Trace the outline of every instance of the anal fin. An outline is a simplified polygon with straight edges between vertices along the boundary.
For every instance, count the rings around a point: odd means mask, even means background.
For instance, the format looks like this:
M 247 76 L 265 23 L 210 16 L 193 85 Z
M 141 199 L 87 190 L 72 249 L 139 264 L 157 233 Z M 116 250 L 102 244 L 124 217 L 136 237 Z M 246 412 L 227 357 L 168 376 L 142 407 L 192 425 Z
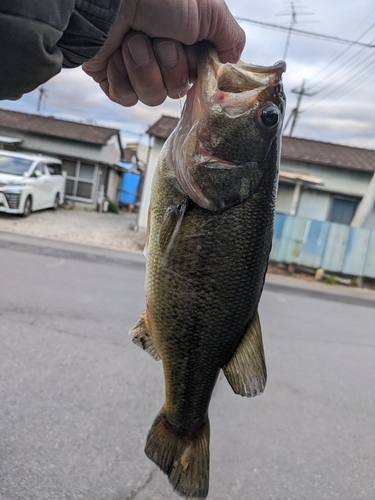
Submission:
M 256 312 L 255 316 L 249 324 L 245 334 L 230 361 L 222 368 L 226 377 L 234 392 L 243 396 L 252 397 L 261 394 L 264 390 L 267 377 L 260 322 L 258 312 Z
M 146 316 L 146 312 L 145 310 L 132 329 L 130 330 L 129 334 L 133 334 L 132 341 L 152 356 L 155 360 L 159 361 L 161 358 L 155 346 L 151 336 L 147 325 Z

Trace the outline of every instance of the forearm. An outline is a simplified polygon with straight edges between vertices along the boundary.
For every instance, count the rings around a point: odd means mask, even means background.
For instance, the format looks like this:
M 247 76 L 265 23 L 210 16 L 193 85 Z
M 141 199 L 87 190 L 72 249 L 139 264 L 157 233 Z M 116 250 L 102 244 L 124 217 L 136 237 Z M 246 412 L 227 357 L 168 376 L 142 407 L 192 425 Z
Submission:
M 1 0 L 0 13 L 0 99 L 18 99 L 25 93 L 33 90 L 60 72 L 62 67 L 75 67 L 93 58 L 100 49 L 107 38 L 109 30 L 116 18 L 121 0 L 97 0 L 93 3 L 89 0 L 47 0 Z

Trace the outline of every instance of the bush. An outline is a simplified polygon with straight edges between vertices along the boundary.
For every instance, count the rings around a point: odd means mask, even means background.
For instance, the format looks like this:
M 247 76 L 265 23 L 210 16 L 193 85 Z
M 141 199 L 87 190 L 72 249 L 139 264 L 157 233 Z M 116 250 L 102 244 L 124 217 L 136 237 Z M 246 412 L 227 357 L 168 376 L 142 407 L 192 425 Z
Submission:
M 120 213 L 119 206 L 110 199 L 106 198 L 106 200 L 108 203 L 108 212 L 112 212 L 118 214 Z
M 336 284 L 337 282 L 337 281 L 334 277 L 330 276 L 323 278 L 323 282 L 327 284 Z

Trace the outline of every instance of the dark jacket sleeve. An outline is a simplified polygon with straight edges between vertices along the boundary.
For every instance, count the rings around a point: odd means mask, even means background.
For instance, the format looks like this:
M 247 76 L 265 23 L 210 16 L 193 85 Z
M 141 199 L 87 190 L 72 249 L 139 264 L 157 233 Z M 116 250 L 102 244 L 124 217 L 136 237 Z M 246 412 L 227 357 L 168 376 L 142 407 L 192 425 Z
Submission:
M 1 0 L 0 7 L 0 99 L 18 99 L 25 93 L 33 90 L 60 72 L 62 67 L 76 67 L 94 57 L 106 40 L 110 28 L 117 16 L 121 0 Z

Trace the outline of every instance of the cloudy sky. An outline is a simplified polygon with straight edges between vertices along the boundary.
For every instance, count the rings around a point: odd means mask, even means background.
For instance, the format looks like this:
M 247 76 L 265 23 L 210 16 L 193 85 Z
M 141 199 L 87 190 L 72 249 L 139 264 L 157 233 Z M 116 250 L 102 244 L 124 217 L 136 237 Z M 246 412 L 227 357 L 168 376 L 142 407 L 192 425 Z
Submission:
M 288 106 L 286 120 L 296 104 L 297 96 L 292 90 L 299 89 L 304 81 L 306 92 L 313 95 L 303 97 L 301 103 L 301 114 L 293 132 L 293 136 L 375 149 L 375 87 L 373 80 L 375 73 L 375 49 L 357 45 L 334 42 L 313 37 L 292 34 L 285 58 L 288 66 L 284 81 Z M 131 108 L 124 108 L 109 101 L 97 85 L 80 69 L 66 70 L 44 85 L 47 97 L 42 101 L 41 114 L 62 118 L 94 123 L 120 129 L 124 144 L 129 141 L 147 141 L 146 129 L 163 114 L 178 116 L 182 103 L 170 100 L 155 108 L 149 108 L 140 103 Z M 294 5 L 298 29 L 371 45 L 375 45 L 375 6 L 373 0 L 307 0 L 299 1 L 295 0 Z M 247 63 L 270 65 L 284 57 L 288 32 L 267 28 L 244 21 L 239 21 L 247 36 L 247 43 L 241 59 Z M 227 4 L 236 17 L 289 27 L 292 13 L 291 2 L 282 2 L 275 0 L 228 0 Z M 37 89 L 18 101 L 0 101 L 0 107 L 17 111 L 36 113 L 39 93 Z M 289 134 L 290 123 L 284 133 Z

